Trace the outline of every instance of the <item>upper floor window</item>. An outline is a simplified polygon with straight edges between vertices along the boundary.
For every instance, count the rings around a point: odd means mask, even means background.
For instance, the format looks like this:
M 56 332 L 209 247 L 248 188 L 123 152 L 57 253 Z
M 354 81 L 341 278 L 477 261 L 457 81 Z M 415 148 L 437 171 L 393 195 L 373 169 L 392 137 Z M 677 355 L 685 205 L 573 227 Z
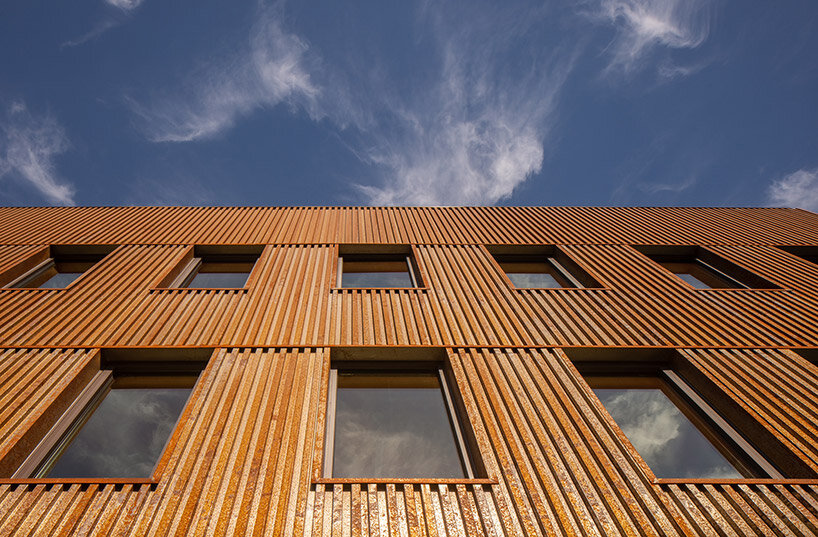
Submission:
M 702 247 L 696 246 L 635 246 L 636 249 L 666 269 L 691 286 L 697 289 L 766 289 L 779 288 L 775 284 Z
M 599 283 L 561 250 L 555 246 L 488 246 L 487 248 L 515 288 L 589 288 L 600 287 Z
M 260 256 L 262 247 L 254 246 L 204 246 L 198 245 L 194 247 L 192 257 L 168 286 L 174 288 L 243 288 L 246 284 L 250 274 Z
M 412 288 L 421 287 L 418 269 L 410 246 L 379 245 L 375 247 L 360 245 L 358 246 L 340 246 L 339 254 L 336 286 L 340 288 Z
M 37 264 L 4 286 L 8 288 L 28 288 L 59 289 L 67 287 L 80 277 L 113 250 L 113 246 L 55 246 L 49 246 L 47 252 L 39 253 L 40 260 Z

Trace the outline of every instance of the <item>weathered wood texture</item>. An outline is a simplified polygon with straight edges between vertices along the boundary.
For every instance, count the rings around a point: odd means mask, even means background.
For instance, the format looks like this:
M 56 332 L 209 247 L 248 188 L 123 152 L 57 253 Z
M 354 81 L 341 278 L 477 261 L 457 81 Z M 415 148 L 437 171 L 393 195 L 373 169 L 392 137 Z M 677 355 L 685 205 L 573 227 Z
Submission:
M 52 423 L 99 364 L 99 347 L 216 347 L 154 475 L 156 483 L 0 483 L 0 535 L 599 535 L 818 535 L 818 484 L 657 483 L 561 349 L 570 346 L 678 347 L 685 362 L 726 394 L 809 467 L 818 471 L 818 367 L 785 347 L 818 347 L 818 267 L 774 247 L 787 244 L 818 245 L 818 216 L 803 211 L 770 209 L 526 208 L 418 209 L 287 208 L 1 208 L 0 213 L 0 276 L 51 244 L 112 244 L 118 248 L 66 290 L 0 290 L 0 389 L 0 462 L 4 478 Z M 496 484 L 414 483 L 314 484 L 322 458 L 328 368 L 333 346 L 414 345 L 448 347 L 448 359 L 486 470 Z M 637 244 L 700 244 L 783 287 L 776 290 L 694 291 L 629 246 Z M 604 285 L 603 289 L 511 290 L 483 244 L 557 244 Z M 408 290 L 334 290 L 337 243 L 412 243 L 425 288 Z M 245 290 L 170 290 L 154 288 L 180 261 L 190 244 L 266 244 Z

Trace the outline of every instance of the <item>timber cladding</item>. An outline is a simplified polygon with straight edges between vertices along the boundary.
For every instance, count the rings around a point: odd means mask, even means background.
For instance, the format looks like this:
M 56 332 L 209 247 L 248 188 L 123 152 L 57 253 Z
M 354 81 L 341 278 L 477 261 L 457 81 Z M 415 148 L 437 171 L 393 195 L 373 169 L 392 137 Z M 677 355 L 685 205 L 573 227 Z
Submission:
M 109 252 L 66 288 L 5 287 L 0 293 L 0 535 L 760 535 L 818 535 L 818 274 L 810 256 L 818 250 L 818 215 L 793 209 L 508 207 L 504 208 L 223 208 L 0 208 L 0 287 L 22 279 L 46 259 L 69 252 Z M 433 348 L 444 357 L 452 389 L 482 470 L 476 479 L 329 479 L 322 475 L 332 361 L 347 352 L 363 358 L 391 347 L 397 356 Z M 183 361 L 198 349 L 210 356 L 150 479 L 32 479 L 10 478 L 106 360 L 124 368 L 118 355 L 151 357 L 167 348 Z M 635 356 L 656 351 L 696 383 L 696 390 L 731 411 L 724 415 L 789 475 L 772 479 L 659 479 L 650 471 L 584 378 L 585 369 L 621 360 L 632 347 Z M 593 287 L 515 288 L 492 254 L 498 247 L 511 253 L 546 245 L 555 247 L 599 284 Z M 767 288 L 695 289 L 643 253 L 644 247 L 695 247 L 772 284 Z M 376 253 L 380 244 L 411 255 L 419 285 L 402 288 L 342 288 L 338 283 L 340 246 Z M 220 247 L 257 255 L 246 283 L 236 288 L 176 288 L 167 284 L 202 252 L 219 254 Z

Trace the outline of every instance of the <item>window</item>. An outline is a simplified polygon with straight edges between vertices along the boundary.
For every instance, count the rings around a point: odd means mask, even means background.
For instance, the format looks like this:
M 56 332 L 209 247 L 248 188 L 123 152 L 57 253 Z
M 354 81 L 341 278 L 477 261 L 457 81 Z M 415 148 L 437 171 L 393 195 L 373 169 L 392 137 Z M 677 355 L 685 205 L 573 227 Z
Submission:
M 514 287 L 519 289 L 530 288 L 589 288 L 600 287 L 600 284 L 558 248 L 554 246 L 531 247 L 527 246 L 489 246 L 488 250 L 493 256 Z
M 59 289 L 67 287 L 81 276 L 113 250 L 114 246 L 52 246 L 32 260 L 36 265 L 4 286 L 10 288 L 26 288 Z
M 196 288 L 200 289 L 211 288 L 243 288 L 246 284 L 253 268 L 261 253 L 262 248 L 254 246 L 195 246 L 191 257 L 167 286 L 173 288 Z
M 379 246 L 375 248 L 363 246 L 340 246 L 339 253 L 336 286 L 340 288 L 413 288 L 420 287 L 419 273 L 409 246 Z
M 636 249 L 696 289 L 765 289 L 778 288 L 778 286 L 751 272 L 701 247 L 695 246 L 635 246 Z
M 333 364 L 330 377 L 324 475 L 329 478 L 472 478 L 474 473 L 445 372 L 440 364 L 435 362 L 390 361 L 386 362 L 342 362 Z
M 657 478 L 676 479 L 784 478 L 784 471 L 791 477 L 810 477 L 813 472 L 733 401 L 694 372 L 683 376 L 682 370 L 693 371 L 692 367 L 675 351 L 661 350 L 612 349 L 579 349 L 566 351 L 601 403 Z M 752 441 L 740 429 L 753 430 Z M 708 393 L 712 400 L 705 399 L 703 392 Z
M 15 478 L 149 478 L 186 404 L 199 374 L 205 365 L 203 350 L 188 350 L 184 359 L 175 358 L 173 352 L 141 351 L 149 360 L 127 358 L 130 351 L 125 351 L 126 359 L 118 359 L 116 350 L 110 360 L 106 359 L 107 351 L 103 351 L 103 366 L 14 474 Z

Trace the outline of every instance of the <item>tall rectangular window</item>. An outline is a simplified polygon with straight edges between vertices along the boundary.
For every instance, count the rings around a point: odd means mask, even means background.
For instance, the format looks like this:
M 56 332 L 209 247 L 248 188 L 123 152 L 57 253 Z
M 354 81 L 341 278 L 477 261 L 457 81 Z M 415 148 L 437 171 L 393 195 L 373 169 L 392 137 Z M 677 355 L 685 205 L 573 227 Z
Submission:
M 635 246 L 636 249 L 695 289 L 766 289 L 779 288 L 775 284 L 702 247 L 696 246 Z
M 105 364 L 61 417 L 15 473 L 14 477 L 59 478 L 149 478 L 185 406 L 204 363 L 200 361 L 164 361 L 152 360 L 148 362 L 125 362 Z M 172 351 L 168 357 L 173 360 Z
M 324 477 L 348 478 L 472 478 L 473 471 L 444 371 L 425 364 L 392 362 L 386 367 L 382 364 L 370 364 L 364 367 L 340 364 L 331 370 Z
M 741 407 L 677 352 L 672 350 L 640 349 L 568 349 L 566 353 L 629 442 L 658 479 L 716 479 L 769 478 L 810 477 L 815 473 L 760 425 Z
M 75 246 L 51 246 L 45 258 L 34 267 L 5 285 L 8 288 L 26 288 L 59 289 L 66 288 L 79 278 L 115 248 L 111 246 Z
M 659 377 L 585 377 L 596 395 L 656 476 L 662 478 L 728 478 L 757 477 L 756 473 L 721 438 L 718 433 L 708 426 L 701 416 Z

